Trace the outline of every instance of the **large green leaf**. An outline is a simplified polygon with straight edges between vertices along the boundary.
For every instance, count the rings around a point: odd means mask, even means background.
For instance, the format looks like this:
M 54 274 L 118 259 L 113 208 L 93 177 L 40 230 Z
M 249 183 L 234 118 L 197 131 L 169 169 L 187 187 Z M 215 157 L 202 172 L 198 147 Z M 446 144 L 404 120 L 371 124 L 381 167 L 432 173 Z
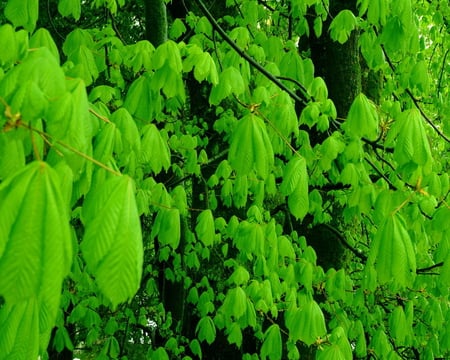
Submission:
M 213 244 L 215 236 L 215 228 L 213 215 L 211 210 L 208 209 L 201 212 L 197 219 L 197 224 L 195 228 L 198 237 L 202 243 L 206 246 L 210 246 Z
M 35 31 L 33 35 L 30 39 L 30 47 L 33 48 L 45 47 L 50 50 L 51 54 L 54 56 L 58 63 L 59 65 L 60 60 L 58 47 L 51 36 L 50 32 L 46 29 L 45 28 L 41 28 L 36 31 Z
M 152 81 L 152 76 L 147 72 L 138 77 L 131 85 L 126 96 L 124 106 L 134 117 L 143 122 L 148 122 L 158 115 L 161 109 L 161 98 L 158 92 L 152 89 L 151 85 Z
M 33 162 L 5 180 L 0 187 L 0 250 L 0 290 L 6 304 L 2 311 L 9 309 L 14 312 L 11 317 L 18 316 L 17 322 L 27 321 L 17 327 L 27 331 L 23 336 L 33 339 L 41 337 L 47 340 L 54 325 L 59 302 L 63 278 L 68 274 L 72 261 L 72 241 L 69 227 L 68 204 L 64 203 L 60 191 L 60 180 L 57 174 L 48 164 L 41 162 Z M 13 328 L 9 328 L 9 339 L 11 346 L 16 347 L 14 338 L 23 339 L 22 335 L 14 334 Z M 36 324 L 29 322 L 34 317 L 38 317 Z M 29 316 L 29 320 L 20 319 Z M 23 315 L 23 311 L 27 311 L 27 315 Z M 34 346 L 32 341 L 28 346 Z M 1 326 L 10 326 L 3 323 Z M 38 331 L 34 331 L 37 325 Z
M 277 324 L 272 324 L 267 330 L 264 335 L 264 340 L 263 344 L 261 348 L 261 358 L 265 360 L 267 356 L 271 360 L 277 360 L 281 359 L 282 355 L 282 342 L 280 329 Z
M 289 162 L 284 171 L 283 180 L 280 187 L 280 191 L 283 195 L 288 196 L 288 205 L 291 212 L 297 219 L 303 219 L 309 209 L 308 182 L 308 175 L 306 165 L 306 160 L 302 157 L 294 156 Z
M 89 112 L 87 95 L 84 83 L 79 79 L 73 79 L 67 81 L 68 92 L 65 92 L 58 97 L 56 101 L 50 103 L 50 107 L 46 121 L 46 130 L 53 138 L 75 149 L 80 152 L 90 156 L 92 153 L 92 145 L 91 141 L 92 135 L 92 124 L 89 118 Z M 78 180 L 86 166 L 86 159 L 73 151 L 61 146 L 58 150 L 53 149 L 49 152 L 48 161 L 52 163 L 56 163 L 60 161 L 65 161 L 72 169 L 74 173 L 74 179 Z
M 13 28 L 10 24 L 5 24 L 0 27 L 0 48 L 4 49 L 8 49 L 8 51 L 2 51 L 0 54 L 0 66 L 5 69 L 6 69 L 13 65 L 18 55 L 18 46 L 15 32 Z
M 315 301 L 308 296 L 302 296 L 301 299 L 302 300 L 299 308 L 286 311 L 285 319 L 289 334 L 294 340 L 300 340 L 309 346 L 316 342 L 319 338 L 323 338 L 326 334 L 325 318 L 322 311 L 316 301 Z
M 88 194 L 83 206 L 82 217 L 85 228 L 85 233 L 81 245 L 81 249 L 89 270 L 94 276 L 102 293 L 109 299 L 114 307 L 132 297 L 139 287 L 142 270 L 143 256 L 142 234 L 135 199 L 133 182 L 128 176 L 112 176 L 104 183 L 92 188 Z
M 60 14 L 66 17 L 71 16 L 76 20 L 80 20 L 79 19 L 81 15 L 81 1 L 79 0 L 59 0 L 58 3 L 58 10 Z
M 365 137 L 371 140 L 376 140 L 378 132 L 378 114 L 375 107 L 363 93 L 360 93 L 355 99 L 352 104 L 349 111 L 346 122 L 346 130 L 359 137 Z
M 237 68 L 231 66 L 226 69 L 220 74 L 218 83 L 213 87 L 209 99 L 210 104 L 218 105 L 220 102 L 231 94 L 238 95 L 242 94 L 245 90 L 245 84 L 242 75 Z
M 198 333 L 198 337 L 200 341 L 205 341 L 205 339 L 208 344 L 212 344 L 215 339 L 216 335 L 216 328 L 213 321 L 210 316 L 206 316 L 202 318 L 201 318 L 196 327 L 196 332 Z
M 378 230 L 371 245 L 371 250 L 369 259 L 369 263 L 374 264 L 377 272 L 379 283 L 384 284 L 392 281 L 402 287 L 410 286 L 413 282 L 416 274 L 416 257 L 412 242 L 409 234 L 405 227 L 404 220 L 397 214 L 389 215 L 385 221 Z
M 36 298 L 32 297 L 14 304 L 7 304 L 0 308 L 0 348 L 2 352 L 0 355 L 0 360 L 15 359 L 36 359 L 39 351 L 39 321 L 38 314 L 39 310 Z
M 179 209 L 173 208 L 168 209 L 166 208 L 161 208 L 158 212 L 152 230 L 151 234 L 153 239 L 157 234 L 160 246 L 169 246 L 173 249 L 177 249 L 180 243 L 181 236 L 180 219 L 180 213 Z
M 23 27 L 30 32 L 34 31 L 38 17 L 39 0 L 8 0 L 6 6 L 5 11 L 4 9 L 6 18 L 12 22 L 15 27 Z
M 353 13 L 350 10 L 346 9 L 341 11 L 335 16 L 330 25 L 331 38 L 336 41 L 337 41 L 341 44 L 345 43 L 348 39 L 352 31 L 356 28 L 357 24 L 357 20 Z
M 167 140 L 162 137 L 161 133 L 154 124 L 150 124 L 142 129 L 143 134 L 141 142 L 141 160 L 144 164 L 148 164 L 151 171 L 156 174 L 160 173 L 163 169 L 167 171 L 171 164 L 171 154 L 170 149 L 168 145 Z
M 262 119 L 253 114 L 248 114 L 241 119 L 233 133 L 228 159 L 229 163 L 236 171 L 240 175 L 248 175 L 253 169 L 258 176 L 264 179 L 267 177 L 274 162 L 274 156 L 272 146 L 267 133 L 266 127 Z
M 433 160 L 430 146 L 422 117 L 418 109 L 414 108 L 401 113 L 396 120 L 386 140 L 389 145 L 396 137 L 397 141 L 395 144 L 394 156 L 400 165 L 404 165 L 410 162 L 412 162 L 423 167 L 425 173 L 430 173 Z

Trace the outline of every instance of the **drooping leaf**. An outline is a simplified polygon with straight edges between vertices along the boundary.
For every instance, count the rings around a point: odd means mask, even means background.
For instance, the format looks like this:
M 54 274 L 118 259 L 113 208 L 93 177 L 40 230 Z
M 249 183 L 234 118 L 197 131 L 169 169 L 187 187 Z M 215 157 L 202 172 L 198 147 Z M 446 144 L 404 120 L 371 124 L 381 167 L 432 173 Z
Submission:
M 80 247 L 90 272 L 94 275 L 100 289 L 111 302 L 114 307 L 132 297 L 139 287 L 142 272 L 143 250 L 141 229 L 136 204 L 132 180 L 126 176 L 113 176 L 100 186 L 90 190 L 83 206 L 83 220 L 86 230 Z
M 258 176 L 264 179 L 268 176 L 270 169 L 274 162 L 272 146 L 268 137 L 266 127 L 264 123 L 260 118 L 253 114 L 248 114 L 240 120 L 233 134 L 228 159 L 229 163 L 236 171 L 240 175 L 248 175 L 253 169 Z
M 5 304 L 0 309 L 0 335 L 0 347 L 2 351 L 0 359 L 16 358 L 17 359 L 33 359 L 37 358 L 39 350 L 39 321 L 38 316 L 39 310 L 36 298 L 31 297 L 26 300 L 23 300 L 14 304 Z
M 297 219 L 303 219 L 309 209 L 308 182 L 308 176 L 305 158 L 301 157 L 295 156 L 289 162 L 284 171 L 282 183 L 280 187 L 280 191 L 283 195 L 288 196 L 288 205 L 291 212 Z
M 421 114 L 416 108 L 401 113 L 396 120 L 386 140 L 388 144 L 393 142 L 396 137 L 397 140 L 394 151 L 394 156 L 400 165 L 404 165 L 410 162 L 414 163 L 423 167 L 425 173 L 430 173 L 433 160 L 430 146 Z
M 400 215 L 397 214 L 393 215 L 389 215 L 376 234 L 371 246 L 371 250 L 370 254 L 369 263 L 374 264 L 376 269 L 379 283 L 383 284 L 392 281 L 402 287 L 410 286 L 414 280 L 416 273 L 416 257 L 412 242 L 409 234 Z
M 169 246 L 173 249 L 177 249 L 179 245 L 180 241 L 180 213 L 178 209 L 174 208 L 169 209 L 161 208 L 158 212 L 157 216 L 155 220 L 151 234 L 153 239 L 157 234 L 159 242 L 161 246 Z
M 151 170 L 156 174 L 160 173 L 163 169 L 167 171 L 171 164 L 171 153 L 167 141 L 162 137 L 161 133 L 154 124 L 150 124 L 143 128 L 143 134 L 141 142 L 141 159 L 144 164 L 148 164 Z
M 9 328 L 9 343 L 12 348 L 19 347 L 16 351 L 33 352 L 28 346 L 35 346 L 34 342 L 18 344 L 14 341 L 22 341 L 26 338 L 36 339 L 40 337 L 46 340 L 40 345 L 45 346 L 55 323 L 63 279 L 69 271 L 72 261 L 72 241 L 69 227 L 68 204 L 63 202 L 63 198 L 60 192 L 60 180 L 57 174 L 48 164 L 41 162 L 33 162 L 5 180 L 0 186 L 0 245 L 0 271 L 3 275 L 0 279 L 1 295 L 6 303 L 6 307 L 0 311 L 12 310 L 18 312 L 10 315 L 18 320 L 16 330 L 23 326 L 24 334 L 14 334 L 14 328 Z M 1 324 L 0 327 L 14 325 Z M 27 321 L 23 316 L 30 317 Z
M 205 339 L 208 344 L 212 344 L 216 337 L 216 328 L 213 321 L 210 316 L 206 316 L 202 318 L 201 318 L 196 327 L 196 332 L 198 333 L 198 337 L 200 341 L 205 341 Z
M 59 0 L 58 3 L 58 10 L 61 15 L 65 17 L 72 16 L 75 20 L 79 20 L 79 19 L 81 15 L 81 1 L 79 0 Z
M 13 65 L 18 56 L 18 46 L 15 32 L 13 28 L 10 24 L 5 24 L 0 27 L 0 48 L 7 49 L 9 50 L 0 52 L 0 66 L 6 69 Z
M 341 11 L 335 16 L 330 25 L 331 38 L 336 41 L 337 41 L 341 44 L 345 43 L 348 39 L 352 31 L 356 28 L 357 24 L 357 20 L 353 13 L 350 10 L 346 9 Z
M 38 17 L 39 0 L 8 0 L 5 9 L 4 8 L 6 18 L 12 22 L 15 27 L 23 27 L 30 32 L 34 31 Z
M 202 243 L 206 246 L 210 246 L 213 244 L 215 236 L 215 231 L 214 220 L 212 212 L 210 209 L 208 209 L 201 212 L 197 219 L 197 225 L 195 228 L 198 237 Z
M 346 129 L 351 133 L 359 137 L 365 137 L 370 140 L 376 140 L 378 133 L 378 125 L 379 121 L 378 114 L 375 107 L 363 93 L 360 93 L 355 99 L 352 104 L 349 111 L 346 122 Z
M 298 309 L 294 309 L 287 311 L 285 317 L 286 325 L 289 331 L 289 335 L 295 340 L 300 340 L 310 347 L 319 337 L 323 338 L 326 334 L 325 318 L 322 311 L 317 303 L 309 297 L 303 296 L 302 299 L 302 303 Z
M 238 95 L 242 94 L 245 90 L 245 86 L 244 81 L 242 75 L 237 68 L 231 66 L 226 69 L 219 75 L 219 79 L 218 83 L 214 86 L 212 90 L 209 98 L 209 102 L 214 105 L 218 105 L 221 101 L 227 97 L 232 94 Z
M 264 340 L 263 344 L 261 348 L 261 358 L 265 360 L 267 356 L 271 360 L 277 360 L 281 359 L 282 355 L 282 342 L 280 329 L 277 324 L 272 324 L 266 331 L 264 335 Z
M 74 79 L 67 82 L 68 92 L 63 93 L 56 101 L 50 103 L 50 107 L 46 121 L 46 132 L 52 136 L 54 140 L 60 141 L 74 149 L 89 156 L 92 154 L 92 145 L 91 141 L 92 135 L 92 125 L 89 119 L 89 110 L 86 89 L 83 82 L 78 79 Z M 68 165 L 72 168 L 74 175 L 74 180 L 78 180 L 82 172 L 86 165 L 86 159 L 65 147 L 60 147 L 57 152 L 52 148 L 46 160 L 53 164 L 65 160 Z M 65 157 L 60 157 L 62 153 Z

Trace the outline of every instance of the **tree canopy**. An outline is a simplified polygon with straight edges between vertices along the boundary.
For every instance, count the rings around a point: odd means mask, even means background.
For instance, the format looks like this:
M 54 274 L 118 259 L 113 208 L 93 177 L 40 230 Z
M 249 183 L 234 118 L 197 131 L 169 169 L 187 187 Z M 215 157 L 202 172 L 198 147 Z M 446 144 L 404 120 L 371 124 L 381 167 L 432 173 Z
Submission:
M 273 359 L 441 359 L 450 357 L 450 233 L 449 176 L 450 108 L 450 6 L 447 0 L 139 0 L 0 0 L 0 355 L 2 359 Z

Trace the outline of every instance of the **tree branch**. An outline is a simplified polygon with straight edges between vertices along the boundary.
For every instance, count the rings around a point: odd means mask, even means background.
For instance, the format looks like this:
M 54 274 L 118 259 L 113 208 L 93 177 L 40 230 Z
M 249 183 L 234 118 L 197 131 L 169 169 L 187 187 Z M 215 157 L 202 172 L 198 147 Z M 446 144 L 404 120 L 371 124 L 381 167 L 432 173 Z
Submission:
M 216 20 L 206 7 L 201 0 L 195 0 L 205 17 L 209 20 L 213 27 L 220 35 L 223 39 L 226 42 L 242 57 L 250 63 L 250 65 L 256 69 L 281 89 L 288 93 L 291 97 L 291 98 L 300 103 L 306 105 L 310 97 L 305 87 L 302 85 L 300 89 L 302 93 L 303 98 L 287 87 L 275 76 L 267 70 L 255 60 L 250 56 L 233 41 L 227 34 L 224 29 L 220 26 Z
M 439 267 L 442 267 L 444 264 L 444 262 L 440 262 L 431 266 L 423 268 L 417 269 L 416 270 L 416 274 L 427 274 L 429 271 Z

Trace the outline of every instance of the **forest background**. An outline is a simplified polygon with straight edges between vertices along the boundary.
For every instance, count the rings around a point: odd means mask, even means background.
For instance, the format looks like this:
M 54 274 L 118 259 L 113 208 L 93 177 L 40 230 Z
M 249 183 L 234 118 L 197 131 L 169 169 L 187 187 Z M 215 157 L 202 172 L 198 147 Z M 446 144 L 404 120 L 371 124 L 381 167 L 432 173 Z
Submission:
M 449 161 L 450 121 L 449 75 L 450 11 L 448 0 L 145 0 L 0 0 L 0 359 L 207 359 L 442 359 L 450 357 L 450 252 Z

